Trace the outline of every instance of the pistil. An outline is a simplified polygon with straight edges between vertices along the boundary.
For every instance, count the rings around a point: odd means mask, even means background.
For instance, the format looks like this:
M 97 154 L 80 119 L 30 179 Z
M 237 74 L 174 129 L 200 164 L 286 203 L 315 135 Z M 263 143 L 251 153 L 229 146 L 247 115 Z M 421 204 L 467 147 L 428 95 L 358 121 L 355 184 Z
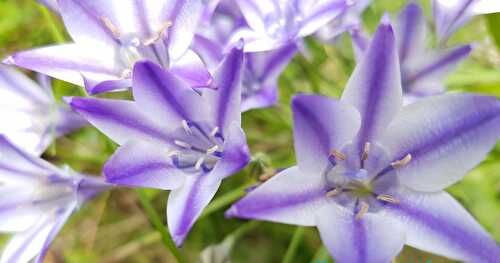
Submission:
M 363 201 L 361 201 L 358 212 L 355 215 L 355 219 L 358 220 L 362 219 L 363 216 L 368 212 L 369 208 L 369 204 Z

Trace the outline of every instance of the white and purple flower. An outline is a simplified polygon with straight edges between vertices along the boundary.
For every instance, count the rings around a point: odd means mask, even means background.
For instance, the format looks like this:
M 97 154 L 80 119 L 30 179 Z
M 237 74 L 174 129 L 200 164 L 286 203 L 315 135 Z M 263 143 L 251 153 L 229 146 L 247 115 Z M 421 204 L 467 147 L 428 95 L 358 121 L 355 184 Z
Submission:
M 232 41 L 238 41 L 243 38 L 245 42 L 245 52 L 250 52 L 267 51 L 290 45 L 303 38 L 314 33 L 332 20 L 346 12 L 351 5 L 350 0 L 293 0 L 295 1 L 281 0 L 262 1 L 260 0 L 235 0 L 241 11 L 246 21 L 247 26 L 240 29 L 233 34 Z
M 60 169 L 33 155 L 20 149 L 9 141 L 6 137 L 0 134 L 0 193 L 2 197 L 0 201 L 0 232 L 12 234 L 12 238 L 3 249 L 0 259 L 0 263 L 11 263 L 42 262 L 45 255 L 51 243 L 72 213 L 86 201 L 101 192 L 106 190 L 111 186 L 98 178 L 82 175 L 67 169 Z
M 84 85 L 90 94 L 94 94 L 129 87 L 133 67 L 136 62 L 143 59 L 148 59 L 168 69 L 179 77 L 189 82 L 192 87 L 205 87 L 210 86 L 212 79 L 201 60 L 189 47 L 203 11 L 202 0 L 159 0 L 155 1 L 111 0 L 101 0 L 97 1 L 85 0 L 60 0 L 57 5 L 66 27 L 74 42 L 67 44 L 46 47 L 20 52 L 6 58 L 3 63 L 12 64 L 49 75 L 79 85 Z
M 28 152 L 38 155 L 45 151 L 55 137 L 61 136 L 87 125 L 87 122 L 67 107 L 64 107 L 56 102 L 53 96 L 49 78 L 39 74 L 39 84 L 38 84 L 23 74 L 7 66 L 0 66 L 0 124 L 0 129 L 1 133 L 8 137 L 12 142 Z
M 433 0 L 432 4 L 433 6 L 433 13 L 436 24 L 436 28 L 438 39 L 441 44 L 444 44 L 453 33 L 467 22 L 474 16 L 479 15 L 500 12 L 500 1 L 494 0 Z
M 306 226 L 317 226 L 323 242 L 337 262 L 390 262 L 406 244 L 416 248 L 467 262 L 497 262 L 500 257 L 500 247 L 461 205 L 443 190 L 459 180 L 482 160 L 500 138 L 500 103 L 496 98 L 470 94 L 449 94 L 425 98 L 402 108 L 403 103 L 397 44 L 391 24 L 383 20 L 362 59 L 355 69 L 340 100 L 314 95 L 297 95 L 292 101 L 295 146 L 298 165 L 283 171 L 251 192 L 227 211 L 226 216 L 259 219 Z
M 278 96 L 278 78 L 291 59 L 297 53 L 297 48 L 295 42 L 272 51 L 247 53 L 245 55 L 245 62 L 242 79 L 242 87 L 241 110 L 246 111 L 252 109 L 268 107 L 276 104 Z M 206 15 L 206 25 L 200 29 L 194 39 L 193 48 L 201 57 L 210 70 L 214 70 L 223 59 L 231 44 L 230 39 L 231 35 L 238 30 L 247 26 L 243 17 L 232 1 L 222 1 L 212 13 Z
M 405 7 L 399 15 L 395 29 L 400 63 L 402 87 L 404 95 L 405 103 L 409 103 L 423 97 L 439 94 L 445 92 L 444 82 L 448 74 L 461 62 L 468 56 L 472 48 L 471 45 L 462 45 L 450 48 L 438 48 L 432 49 L 428 47 L 429 33 L 423 12 L 421 8 L 418 4 L 412 2 Z M 367 48 L 369 40 L 364 35 L 357 27 L 351 30 L 355 52 L 358 58 L 363 56 L 362 53 Z
M 167 213 L 168 225 L 174 240 L 178 245 L 182 243 L 195 221 L 215 194 L 222 180 L 243 168 L 249 162 L 249 154 L 244 132 L 241 128 L 240 102 L 241 98 L 241 72 L 243 64 L 243 51 L 239 48 L 234 48 L 221 64 L 214 75 L 217 90 L 207 89 L 201 95 L 195 91 L 186 83 L 154 63 L 142 61 L 135 64 L 133 76 L 133 89 L 134 101 L 74 97 L 69 100 L 70 105 L 90 122 L 121 146 L 104 167 L 104 172 L 108 182 L 133 187 L 147 187 L 168 190 L 172 190 L 168 200 Z

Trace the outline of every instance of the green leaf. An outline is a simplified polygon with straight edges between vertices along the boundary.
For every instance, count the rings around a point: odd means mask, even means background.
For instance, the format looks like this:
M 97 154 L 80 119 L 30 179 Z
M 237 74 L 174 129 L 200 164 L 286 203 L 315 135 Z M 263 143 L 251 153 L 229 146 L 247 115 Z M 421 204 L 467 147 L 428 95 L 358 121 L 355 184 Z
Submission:
M 497 48 L 500 49 L 500 29 L 499 31 L 500 25 L 500 13 L 493 13 L 495 14 L 490 14 L 486 15 L 486 19 L 489 31 L 496 44 Z

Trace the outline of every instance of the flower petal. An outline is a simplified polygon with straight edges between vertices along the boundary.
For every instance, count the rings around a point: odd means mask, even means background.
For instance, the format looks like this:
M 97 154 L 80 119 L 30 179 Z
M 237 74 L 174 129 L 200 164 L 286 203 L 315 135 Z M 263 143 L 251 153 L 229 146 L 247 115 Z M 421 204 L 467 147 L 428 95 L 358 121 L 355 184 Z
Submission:
M 396 44 L 393 30 L 386 17 L 383 19 L 371 41 L 370 45 L 365 53 L 364 57 L 356 67 L 348 82 L 345 90 L 342 96 L 342 101 L 355 106 L 361 114 L 361 127 L 354 143 L 355 143 L 360 154 L 365 143 L 376 140 L 381 136 L 392 119 L 396 116 L 402 105 L 402 91 L 400 77 L 399 63 Z
M 270 107 L 276 104 L 278 99 L 278 83 L 271 83 L 267 84 L 263 83 L 261 84 L 255 84 L 261 86 L 259 90 L 253 93 L 247 94 L 243 94 L 241 104 L 241 111 L 244 112 L 253 109 L 258 109 L 263 108 Z
M 336 262 L 343 263 L 359 262 L 382 263 L 391 262 L 396 255 L 402 250 L 405 240 L 405 230 L 404 225 L 392 218 L 375 213 L 367 213 L 360 219 L 356 219 L 354 213 L 343 208 L 335 204 L 331 204 L 321 208 L 317 215 L 317 226 L 322 240 Z
M 52 102 L 49 91 L 42 89 L 42 87 L 32 80 L 25 75 L 17 71 L 10 67 L 4 66 L 0 66 L 0 91 L 3 99 L 6 92 L 15 94 L 27 101 L 31 102 L 30 104 L 48 105 Z
M 137 62 L 134 68 L 133 81 L 133 92 L 135 100 L 140 107 L 158 122 L 167 124 L 170 130 L 181 126 L 182 120 L 198 121 L 207 119 L 206 115 L 207 107 L 201 96 L 194 91 L 189 85 L 175 76 L 170 72 L 165 70 L 156 64 L 148 61 Z
M 264 82 L 270 80 L 278 81 L 276 80 L 282 72 L 296 53 L 297 53 L 298 49 L 297 45 L 294 43 L 282 47 L 276 50 L 268 52 L 256 53 L 246 53 L 246 66 L 260 81 Z
M 387 150 L 391 160 L 399 160 L 408 154 L 412 156 L 410 163 L 396 170 L 402 183 L 416 190 L 423 191 L 437 191 L 447 187 L 460 179 L 471 169 L 484 159 L 486 155 L 492 148 L 500 135 L 500 102 L 493 97 L 465 94 L 454 94 L 437 96 L 417 102 L 404 108 L 401 113 L 389 126 L 385 135 L 381 139 L 381 143 Z
M 207 90 L 203 92 L 203 98 L 212 106 L 210 114 L 214 124 L 222 129 L 223 135 L 225 135 L 229 126 L 232 122 L 241 123 L 241 114 L 240 110 L 241 104 L 241 89 L 242 71 L 244 63 L 244 57 L 243 50 L 238 47 L 234 47 L 220 64 L 216 70 L 214 77 L 214 83 L 216 86 L 216 90 Z
M 427 25 L 421 7 L 416 3 L 410 2 L 399 15 L 396 30 L 399 52 L 399 57 L 401 62 L 405 61 L 408 58 L 419 54 L 417 53 L 426 46 Z
M 70 133 L 85 126 L 89 124 L 87 121 L 75 112 L 65 107 L 58 107 L 58 119 L 56 122 L 55 132 L 57 136 L 62 136 L 66 134 Z
M 138 140 L 156 143 L 163 145 L 170 143 L 171 139 L 165 132 L 166 128 L 158 124 L 151 121 L 149 116 L 145 116 L 139 109 L 137 104 L 131 101 L 106 99 L 88 98 L 72 97 L 68 102 L 73 109 L 80 114 L 96 127 L 117 143 L 121 145 L 132 140 Z
M 183 186 L 178 189 L 172 190 L 168 198 L 167 211 L 167 220 L 169 229 L 173 239 L 177 246 L 181 246 L 183 242 L 196 220 L 213 197 L 219 188 L 221 181 L 216 179 L 205 173 L 198 174 L 193 174 L 186 176 Z
M 176 189 L 182 185 L 185 176 L 182 172 L 170 164 L 168 154 L 168 149 L 163 147 L 156 145 L 135 141 L 130 141 L 119 148 L 107 162 L 104 168 L 104 172 L 107 182 L 115 184 L 133 187 L 144 187 L 161 189 L 166 190 Z
M 326 25 L 331 21 L 337 17 L 343 14 L 347 9 L 349 5 L 348 1 L 344 0 L 324 0 L 322 1 L 318 1 L 311 7 L 309 7 L 308 14 L 304 21 L 301 21 L 301 28 L 298 34 L 299 37 L 304 37 L 314 33 L 322 27 Z
M 0 193 L 2 197 L 0 201 L 0 216 L 2 219 L 0 222 L 0 232 L 16 232 L 25 231 L 36 223 L 39 219 L 43 212 L 38 208 L 27 205 L 31 203 L 34 191 L 35 191 L 34 187 L 29 184 L 25 184 L 24 187 L 14 186 L 13 187 L 5 186 L 0 187 Z
M 296 165 L 277 174 L 236 203 L 226 212 L 226 217 L 236 217 L 250 219 L 257 219 L 296 225 L 312 226 L 316 224 L 315 220 L 315 216 L 317 209 L 328 203 L 325 186 L 323 179 L 318 176 L 310 176 L 310 174 L 301 170 Z
M 84 82 L 83 76 L 89 76 L 96 81 L 113 80 L 119 80 L 121 72 L 118 66 L 115 62 L 113 52 L 107 52 L 97 49 L 91 49 L 74 44 L 63 44 L 65 45 L 50 46 L 16 53 L 11 56 L 6 58 L 2 63 L 12 64 L 35 71 L 78 85 L 83 86 Z
M 387 213 L 399 219 L 402 224 L 406 226 L 407 236 L 406 244 L 422 250 L 467 262 L 496 262 L 500 256 L 500 248 L 496 243 L 488 234 L 461 205 L 445 192 L 441 192 L 424 194 L 411 191 L 403 191 L 396 198 L 400 199 L 400 204 L 387 206 Z
M 308 173 L 309 178 L 314 177 L 320 177 L 328 166 L 329 162 L 328 157 L 333 149 L 339 150 L 354 137 L 360 127 L 360 116 L 356 109 L 348 104 L 325 97 L 313 95 L 297 95 L 293 98 L 292 105 L 294 124 L 294 139 L 295 149 L 298 165 L 303 171 Z
M 187 82 L 192 87 L 209 87 L 212 81 L 212 78 L 205 65 L 201 59 L 196 53 L 189 49 L 184 55 L 177 60 L 171 65 L 170 70 L 173 74 L 178 76 Z

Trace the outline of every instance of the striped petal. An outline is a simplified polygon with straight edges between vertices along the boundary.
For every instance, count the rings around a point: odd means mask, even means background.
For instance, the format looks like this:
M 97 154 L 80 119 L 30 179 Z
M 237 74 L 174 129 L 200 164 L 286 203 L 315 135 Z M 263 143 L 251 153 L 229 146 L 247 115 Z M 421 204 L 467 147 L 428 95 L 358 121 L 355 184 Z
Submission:
M 318 176 L 312 176 L 308 172 L 300 170 L 296 165 L 277 174 L 236 203 L 226 212 L 226 217 L 234 217 L 250 219 L 256 219 L 289 224 L 309 226 L 314 226 L 316 223 L 315 217 L 317 210 L 328 203 L 326 196 L 327 190 L 323 179 Z
M 339 150 L 352 139 L 358 131 L 361 123 L 359 114 L 355 108 L 345 103 L 333 100 L 326 97 L 311 95 L 297 95 L 293 98 L 292 105 L 294 124 L 294 139 L 295 149 L 298 165 L 303 171 L 308 173 L 310 178 L 315 177 L 320 177 L 329 164 L 328 157 L 333 149 Z
M 401 113 L 390 125 L 380 143 L 387 149 L 392 160 L 399 160 L 408 154 L 412 156 L 410 163 L 396 170 L 402 183 L 414 189 L 421 191 L 437 191 L 447 187 L 461 179 L 467 172 L 482 161 L 500 136 L 500 102 L 493 97 L 465 94 L 455 94 L 438 96 L 422 100 L 404 108 Z
M 161 189 L 166 190 L 170 190 L 178 188 L 183 184 L 184 174 L 170 164 L 168 154 L 168 149 L 160 147 L 156 145 L 135 141 L 131 141 L 120 147 L 107 162 L 104 168 L 104 172 L 107 182 L 115 184 L 133 187 L 144 187 Z
M 405 240 L 405 226 L 395 219 L 375 213 L 367 213 L 360 219 L 356 219 L 354 213 L 343 208 L 335 204 L 331 204 L 321 208 L 317 214 L 317 225 L 322 241 L 337 263 L 349 263 L 353 262 L 366 263 L 381 263 L 392 262 L 393 258 L 402 250 Z
M 170 69 L 171 72 L 184 80 L 192 87 L 209 87 L 212 81 L 212 78 L 205 65 L 201 59 L 196 53 L 189 49 L 182 57 L 175 61 L 173 63 Z
M 375 141 L 381 136 L 392 119 L 396 116 L 402 105 L 402 91 L 400 77 L 399 63 L 396 43 L 392 27 L 389 23 L 387 17 L 384 17 L 375 34 L 363 58 L 356 67 L 347 84 L 341 100 L 356 107 L 361 115 L 361 127 L 354 143 L 358 152 L 361 153 L 363 146 L 366 142 Z
M 151 121 L 150 116 L 145 116 L 135 102 L 122 100 L 101 99 L 93 98 L 84 98 L 74 97 L 67 100 L 73 110 L 80 114 L 92 124 L 117 143 L 121 145 L 132 140 L 138 140 L 156 143 L 162 145 L 168 144 L 171 141 L 165 132 L 167 123 L 160 125 Z
M 403 63 L 406 59 L 419 54 L 418 52 L 422 50 L 426 45 L 426 37 L 427 31 L 425 18 L 421 7 L 415 3 L 409 3 L 398 16 L 398 21 L 396 29 L 400 61 Z
M 0 232 L 11 232 L 9 233 L 25 231 L 38 222 L 42 213 L 41 209 L 28 205 L 26 205 L 31 203 L 34 191 L 37 190 L 33 187 L 36 185 L 25 184 L 24 187 L 13 186 L 15 187 L 4 186 L 0 187 L 0 194 L 4 197 L 0 201 L 0 216 L 2 219 L 0 222 Z
M 398 219 L 406 228 L 407 236 L 406 243 L 419 249 L 458 260 L 468 262 L 497 262 L 500 257 L 500 248 L 496 243 L 488 234 L 464 208 L 448 194 L 443 192 L 424 194 L 411 191 L 404 191 L 400 193 L 400 197 L 396 196 L 400 200 L 400 204 L 388 206 L 387 210 L 388 215 Z M 392 224 L 385 224 L 391 227 Z

